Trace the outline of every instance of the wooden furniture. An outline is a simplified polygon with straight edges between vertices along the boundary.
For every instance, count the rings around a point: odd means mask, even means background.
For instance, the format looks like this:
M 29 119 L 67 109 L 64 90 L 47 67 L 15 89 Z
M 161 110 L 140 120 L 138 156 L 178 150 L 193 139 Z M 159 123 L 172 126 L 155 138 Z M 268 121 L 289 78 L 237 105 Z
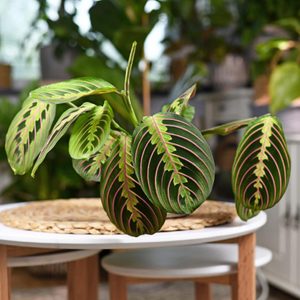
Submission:
M 10 276 L 10 270 L 14 267 L 21 267 L 45 265 L 60 263 L 67 263 L 67 273 L 68 299 L 77 300 L 84 300 L 97 299 L 98 281 L 99 274 L 98 263 L 98 250 L 53 250 L 38 248 L 33 248 L 9 246 L 0 246 L 0 300 L 9 300 L 11 295 Z
M 269 281 L 274 285 L 299 298 L 300 296 L 300 208 L 299 196 L 300 190 L 299 180 L 300 176 L 300 167 L 299 163 L 300 157 L 300 134 L 287 134 L 286 137 L 292 163 L 292 167 L 289 186 L 283 198 L 278 205 L 266 212 L 268 216 L 268 223 L 259 231 L 257 240 L 259 245 L 269 248 L 273 253 L 273 261 L 264 268 L 264 273 Z
M 238 245 L 234 244 L 206 244 L 204 245 L 195 245 L 136 250 L 130 251 L 113 253 L 105 257 L 102 261 L 102 265 L 109 273 L 110 300 L 127 300 L 127 285 L 133 283 L 140 283 L 161 281 L 190 280 L 195 282 L 195 300 L 211 300 L 210 283 L 230 284 L 231 288 L 232 299 L 238 299 L 239 282 L 238 281 L 240 268 L 246 268 L 245 262 L 238 262 Z M 255 254 L 255 266 L 260 267 L 271 261 L 272 253 L 268 249 L 260 247 L 256 247 Z
M 1 282 L 9 281 L 9 276 L 7 260 L 7 245 L 12 245 L 19 248 L 37 247 L 51 249 L 94 249 L 98 250 L 105 249 L 153 248 L 160 247 L 199 244 L 220 241 L 226 241 L 234 239 L 239 245 L 239 267 L 237 291 L 238 299 L 251 300 L 255 300 L 255 273 L 254 260 L 255 238 L 255 232 L 266 223 L 266 214 L 263 212 L 247 222 L 243 222 L 237 217 L 232 223 L 224 225 L 206 228 L 198 230 L 190 230 L 171 232 L 159 232 L 153 235 L 143 235 L 136 238 L 127 235 L 119 234 L 103 235 L 59 234 L 28 231 L 11 228 L 0 224 L 0 265 Z M 0 211 L 11 208 L 27 204 L 11 204 L 0 206 Z M 4 291 L 0 296 L 0 300 L 8 300 Z M 93 265 L 91 262 L 90 266 L 92 269 Z M 89 300 L 94 300 L 90 296 Z

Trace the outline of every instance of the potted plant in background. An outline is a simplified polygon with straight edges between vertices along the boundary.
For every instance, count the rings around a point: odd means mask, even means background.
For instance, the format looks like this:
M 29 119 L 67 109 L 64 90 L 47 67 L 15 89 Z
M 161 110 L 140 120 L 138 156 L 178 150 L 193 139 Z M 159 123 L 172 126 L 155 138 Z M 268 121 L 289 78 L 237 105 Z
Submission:
M 75 170 L 86 179 L 100 182 L 100 194 L 103 207 L 112 223 L 120 230 L 130 235 L 152 234 L 158 231 L 164 222 L 167 213 L 191 213 L 205 201 L 210 193 L 214 178 L 214 163 L 211 151 L 204 137 L 214 134 L 227 134 L 245 126 L 247 128 L 239 145 L 232 170 L 232 183 L 238 215 L 244 220 L 251 218 L 260 211 L 274 206 L 282 197 L 288 184 L 290 171 L 290 161 L 282 128 L 277 118 L 270 115 L 238 121 L 201 131 L 192 124 L 193 112 L 188 102 L 195 92 L 195 85 L 157 114 L 139 119 L 132 106 L 130 98 L 130 76 L 136 44 L 133 44 L 125 77 L 123 90 L 119 90 L 108 82 L 98 78 L 84 77 L 44 86 L 32 91 L 23 106 L 10 125 L 6 139 L 6 151 L 10 165 L 16 174 L 24 174 L 30 171 L 33 176 L 39 166 L 58 141 L 72 125 L 71 136 L 69 142 L 69 151 Z M 129 131 L 121 127 L 115 119 L 113 110 L 107 100 L 102 106 L 86 102 L 77 107 L 74 102 L 89 95 L 106 95 L 111 93 L 117 95 L 119 105 L 124 105 L 128 112 L 127 122 L 132 125 Z M 52 127 L 56 106 L 65 104 L 69 106 Z
M 254 65 L 257 73 L 263 69 L 263 74 L 261 78 L 265 78 L 262 91 L 258 97 L 257 101 L 269 105 L 270 113 L 277 114 L 282 119 L 286 132 L 299 132 L 299 114 L 300 86 L 300 23 L 298 19 L 294 18 L 278 20 L 275 25 L 285 31 L 284 36 L 270 39 L 257 45 L 257 49 L 258 58 Z

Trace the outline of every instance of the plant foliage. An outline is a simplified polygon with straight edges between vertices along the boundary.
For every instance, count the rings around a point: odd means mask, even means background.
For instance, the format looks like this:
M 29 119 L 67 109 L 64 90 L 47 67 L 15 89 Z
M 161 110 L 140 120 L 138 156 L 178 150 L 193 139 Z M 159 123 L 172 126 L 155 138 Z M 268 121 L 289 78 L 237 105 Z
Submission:
M 281 199 L 287 187 L 290 174 L 290 159 L 282 128 L 277 118 L 269 115 L 265 115 L 253 121 L 249 124 L 237 150 L 232 172 L 232 183 L 239 214 L 242 219 L 246 220 L 253 215 L 257 214 L 258 211 L 267 209 L 272 207 Z
M 288 183 L 290 171 L 290 160 L 283 131 L 278 119 L 269 115 L 258 118 L 237 121 L 201 131 L 192 124 L 194 109 L 188 103 L 195 92 L 195 85 L 189 89 L 171 103 L 163 107 L 162 112 L 140 119 L 136 114 L 130 99 L 130 75 L 136 45 L 133 44 L 124 81 L 124 90 L 118 90 L 108 82 L 94 77 L 74 79 L 39 88 L 31 92 L 30 96 L 12 122 L 8 131 L 6 141 L 6 151 L 10 165 L 16 174 L 24 174 L 31 169 L 34 174 L 49 152 L 70 128 L 69 153 L 73 160 L 73 166 L 77 173 L 88 181 L 100 182 L 100 193 L 103 206 L 110 220 L 120 230 L 130 235 L 152 234 L 158 231 L 164 223 L 167 212 L 190 214 L 209 197 L 214 182 L 215 168 L 211 150 L 203 135 L 227 134 L 246 126 L 246 130 L 238 148 L 232 172 L 233 183 L 237 212 L 243 220 L 253 217 L 260 211 L 274 206 L 284 194 Z M 90 95 L 100 94 L 115 99 L 126 111 L 126 122 L 134 129 L 129 132 L 124 129 L 115 118 L 114 110 L 107 100 L 102 106 L 86 102 L 77 107 L 73 102 Z M 70 105 L 65 111 L 52 128 L 56 105 Z

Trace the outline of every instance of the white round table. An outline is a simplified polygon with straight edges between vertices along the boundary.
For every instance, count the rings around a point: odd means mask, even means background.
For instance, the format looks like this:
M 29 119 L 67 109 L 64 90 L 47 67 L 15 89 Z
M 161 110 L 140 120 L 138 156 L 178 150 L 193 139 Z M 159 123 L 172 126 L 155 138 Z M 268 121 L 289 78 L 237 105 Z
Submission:
M 255 238 L 255 232 L 266 223 L 266 214 L 262 212 L 245 223 L 237 217 L 231 224 L 205 228 L 200 230 L 191 230 L 171 232 L 159 232 L 153 235 L 143 235 L 139 237 L 133 237 L 126 235 L 119 234 L 107 235 L 87 235 L 48 233 L 36 232 L 16 229 L 0 224 L 0 279 L 6 274 L 7 264 L 7 258 L 10 254 L 11 249 L 28 249 L 32 248 L 44 250 L 40 248 L 51 249 L 114 249 L 145 248 L 184 245 L 223 241 L 239 243 L 238 283 L 240 299 L 247 300 L 255 300 L 255 273 L 254 260 Z M 24 204 L 7 204 L 5 205 L 0 205 L 0 211 L 16 207 Z M 86 280 L 90 290 L 92 288 L 90 278 Z M 0 300 L 6 300 L 5 296 L 2 296 L 0 283 Z M 90 295 L 86 300 L 93 300 Z M 77 299 L 75 295 L 72 299 Z

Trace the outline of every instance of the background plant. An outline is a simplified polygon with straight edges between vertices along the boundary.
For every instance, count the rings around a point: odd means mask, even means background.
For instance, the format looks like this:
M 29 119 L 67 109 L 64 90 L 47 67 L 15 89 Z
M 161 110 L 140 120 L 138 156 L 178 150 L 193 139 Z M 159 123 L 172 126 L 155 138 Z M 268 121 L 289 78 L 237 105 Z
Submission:
M 237 212 L 243 220 L 253 217 L 260 211 L 274 206 L 281 198 L 287 186 L 290 173 L 290 160 L 282 128 L 278 119 L 270 115 L 231 123 L 201 131 L 192 124 L 193 112 L 188 102 L 195 92 L 195 85 L 164 108 L 162 112 L 139 119 L 134 110 L 130 98 L 130 77 L 136 45 L 134 42 L 129 58 L 129 63 L 126 71 L 123 90 L 119 90 L 110 83 L 102 79 L 91 77 L 78 78 L 41 87 L 32 91 L 10 125 L 6 139 L 6 151 L 10 165 L 15 173 L 21 175 L 31 171 L 32 177 L 47 155 L 72 125 L 69 143 L 69 152 L 75 169 L 84 179 L 100 182 L 100 193 L 103 207 L 111 221 L 123 232 L 135 236 L 142 234 L 152 234 L 158 231 L 164 223 L 167 213 L 191 213 L 205 201 L 210 193 L 213 185 L 215 169 L 211 151 L 204 137 L 213 134 L 227 134 L 246 126 L 246 131 L 240 143 L 235 160 L 232 174 Z M 120 125 L 114 117 L 114 112 L 108 100 L 101 106 L 86 101 L 77 107 L 73 102 L 91 95 L 110 95 L 118 95 L 118 105 L 123 105 L 128 113 L 127 122 L 132 124 L 132 129 L 128 131 Z M 56 109 L 61 104 L 69 105 L 53 126 Z
M 285 33 L 283 37 L 277 37 L 261 43 L 257 47 L 257 51 L 258 57 L 255 63 L 257 73 L 263 73 L 268 79 L 269 77 L 268 89 L 270 100 L 270 109 L 273 114 L 290 106 L 295 100 L 300 98 L 300 23 L 298 19 L 294 18 L 280 19 L 274 24 L 285 30 Z

